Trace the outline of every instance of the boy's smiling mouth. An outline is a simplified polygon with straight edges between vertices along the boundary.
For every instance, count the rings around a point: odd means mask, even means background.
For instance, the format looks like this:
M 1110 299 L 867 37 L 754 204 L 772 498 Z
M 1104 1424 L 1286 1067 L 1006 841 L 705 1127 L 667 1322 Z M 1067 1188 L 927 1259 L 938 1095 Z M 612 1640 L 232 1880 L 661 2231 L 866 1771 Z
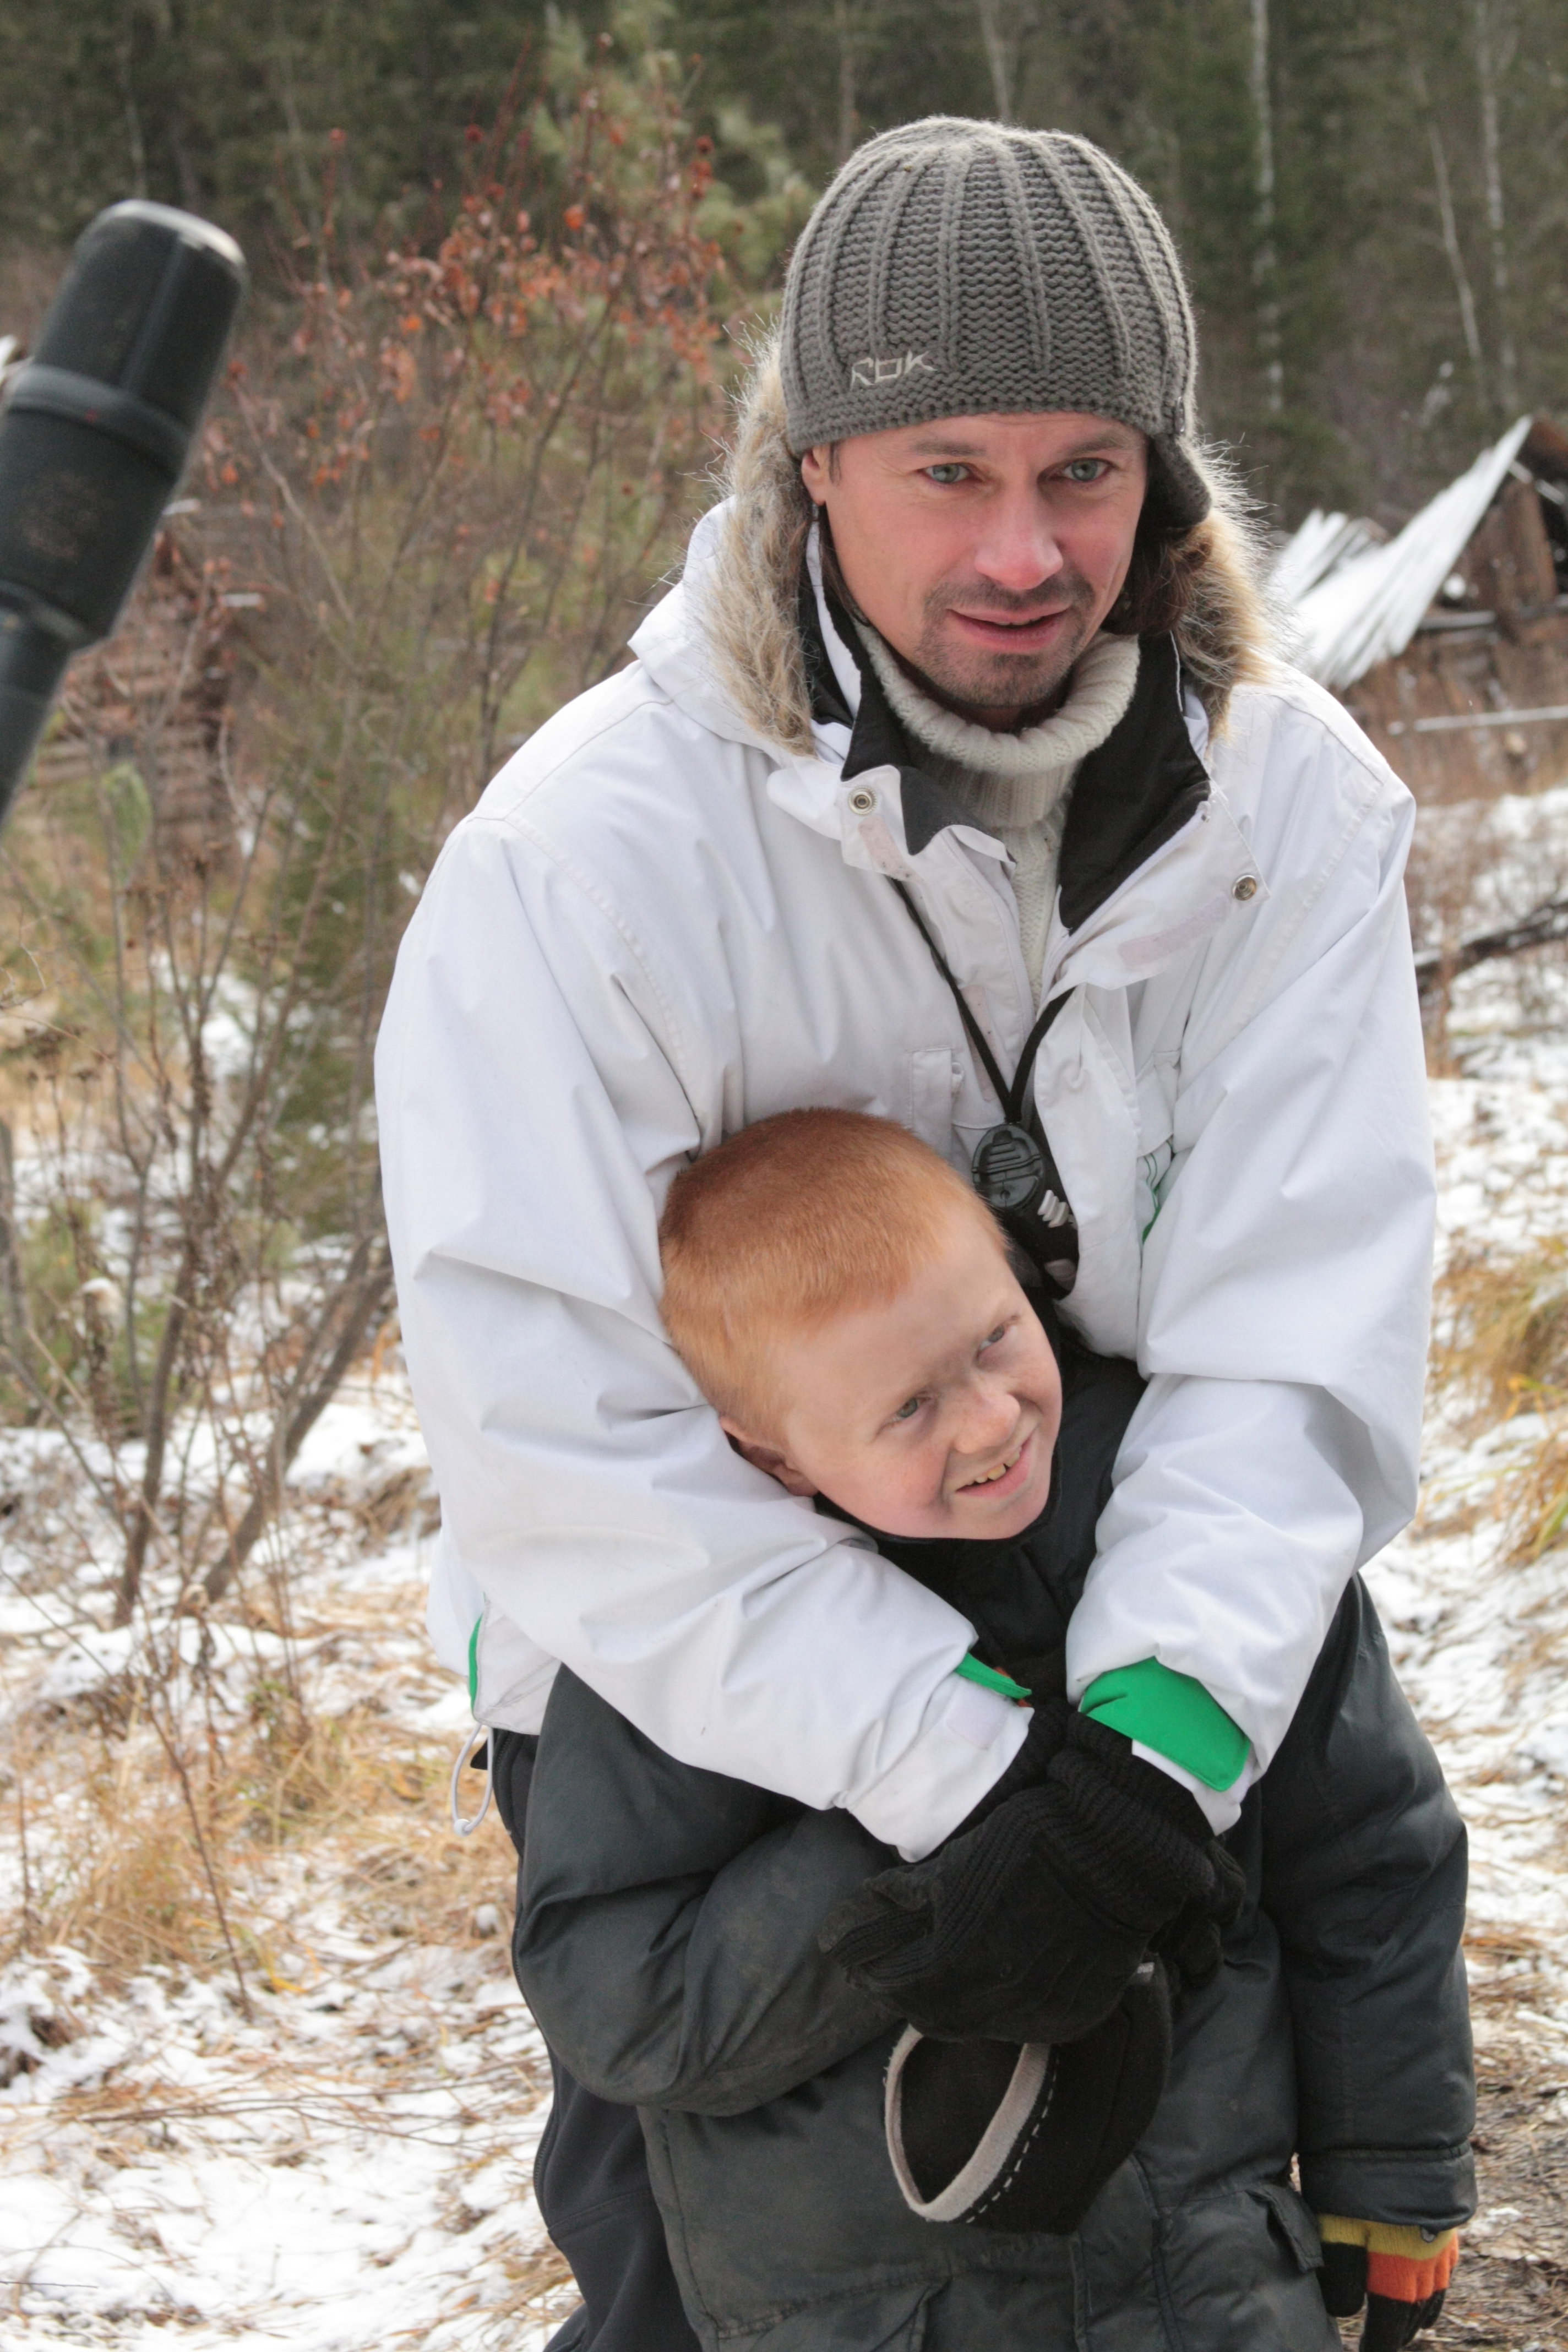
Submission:
M 992 1491 L 1014 1479 L 1029 1451 L 1034 1433 L 1031 1429 L 1018 1443 L 1007 1456 L 990 1470 L 963 1483 L 953 1491 L 958 1495 Z

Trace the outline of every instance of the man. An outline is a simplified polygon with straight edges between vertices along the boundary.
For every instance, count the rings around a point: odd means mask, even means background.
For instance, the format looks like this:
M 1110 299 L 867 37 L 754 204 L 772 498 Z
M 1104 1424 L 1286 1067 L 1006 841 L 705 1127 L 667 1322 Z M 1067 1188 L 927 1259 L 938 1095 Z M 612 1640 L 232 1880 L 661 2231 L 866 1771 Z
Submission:
M 697 526 L 683 581 L 637 633 L 635 666 L 565 709 L 531 740 L 447 844 L 404 944 L 377 1066 L 386 1187 L 406 1350 L 445 1514 L 430 1623 L 443 1657 L 467 1661 L 479 1720 L 531 1734 L 558 1659 L 676 1759 L 852 1814 L 912 1860 L 1038 1769 L 1028 1712 L 958 1674 L 972 1632 L 963 1617 L 739 1460 L 667 1343 L 658 1317 L 658 1213 L 675 1171 L 742 1126 L 793 1106 L 831 1104 L 897 1118 L 977 1177 L 1065 1293 L 1063 1311 L 1094 1349 L 1135 1357 L 1147 1380 L 1068 1643 L 1069 1696 L 1128 1743 L 1126 1783 L 1160 1816 L 1182 1790 L 1199 1831 L 1223 1832 L 1284 1737 L 1349 1577 L 1414 1507 L 1433 1196 L 1417 1013 L 1402 892 L 1410 801 L 1338 705 L 1270 660 L 1245 537 L 1194 436 L 1194 334 L 1177 260 L 1153 205 L 1111 162 L 1081 140 L 938 118 L 883 135 L 854 155 L 818 205 L 792 261 L 777 351 L 754 370 L 725 504 Z M 587 2343 L 677 2342 L 615 2313 Z M 640 2194 L 595 2140 L 574 2164 Z

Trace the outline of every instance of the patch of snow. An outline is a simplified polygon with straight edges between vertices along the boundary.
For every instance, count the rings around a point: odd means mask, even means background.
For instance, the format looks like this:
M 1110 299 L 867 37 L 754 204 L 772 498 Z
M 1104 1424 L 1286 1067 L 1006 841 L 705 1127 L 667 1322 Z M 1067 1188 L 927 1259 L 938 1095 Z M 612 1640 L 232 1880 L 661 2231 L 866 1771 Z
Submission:
M 277 2344 L 295 2352 L 380 2352 L 391 2341 L 453 2352 L 539 2352 L 577 2299 L 548 2247 L 530 2185 L 532 2154 L 549 2110 L 548 2063 L 510 1971 L 503 1897 L 510 1861 L 496 1831 L 493 1892 L 459 1913 L 460 1945 L 425 1942 L 399 1912 L 395 1848 L 381 1930 L 345 1908 L 336 1882 L 313 1889 L 301 1854 L 275 1861 L 275 1948 L 244 1955 L 254 2022 L 240 2014 L 232 1979 L 150 1969 L 116 1993 L 80 1951 L 19 1952 L 0 1972 L 0 2262 L 6 2347 L 68 2341 L 145 2352 Z M 253 1691 L 292 1678 L 318 1722 L 369 1706 L 422 1744 L 455 1744 L 471 1725 L 466 1691 L 434 1666 L 420 1618 L 430 1538 L 405 1529 L 378 1541 L 374 1506 L 399 1477 L 422 1495 L 429 1472 L 400 1368 L 351 1386 L 316 1425 L 289 1480 L 291 1505 L 246 1572 L 244 1607 L 173 1619 L 178 1687 L 193 1725 L 243 1726 Z M 110 1705 L 151 1668 L 145 1627 L 106 1628 L 116 1531 L 100 1520 L 74 1551 L 52 1533 L 48 1580 L 0 1517 L 0 1724 L 21 1729 L 54 1710 Z M 79 1478 L 66 1447 L 45 1433 L 0 1431 L 0 1493 L 38 1497 Z M 287 1569 L 288 1626 L 275 1622 L 268 1559 Z M 170 1662 L 167 1577 L 157 1586 L 163 1667 Z M 20 1895 L 14 1843 L 0 1849 L 7 1900 Z M 33 1870 L 47 1866 L 46 1828 L 33 1822 Z

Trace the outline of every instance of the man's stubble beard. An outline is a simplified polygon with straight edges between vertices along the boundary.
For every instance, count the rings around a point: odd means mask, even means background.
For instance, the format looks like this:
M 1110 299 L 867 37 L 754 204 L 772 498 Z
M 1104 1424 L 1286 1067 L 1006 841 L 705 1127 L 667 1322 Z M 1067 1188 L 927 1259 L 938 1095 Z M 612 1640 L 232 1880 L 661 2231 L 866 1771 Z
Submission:
M 1053 602 L 1065 598 L 1069 605 L 1068 625 L 1056 645 L 1037 655 L 975 652 L 959 656 L 943 636 L 944 616 L 956 604 L 1005 620 L 1040 602 L 1040 590 L 1030 597 L 1009 598 L 993 588 L 975 587 L 959 593 L 946 583 L 926 596 L 924 625 L 913 655 L 901 661 L 940 702 L 965 715 L 1001 711 L 1021 711 L 1020 725 L 1054 707 L 1073 667 L 1090 638 L 1095 595 L 1088 582 L 1075 573 L 1053 578 L 1047 592 Z

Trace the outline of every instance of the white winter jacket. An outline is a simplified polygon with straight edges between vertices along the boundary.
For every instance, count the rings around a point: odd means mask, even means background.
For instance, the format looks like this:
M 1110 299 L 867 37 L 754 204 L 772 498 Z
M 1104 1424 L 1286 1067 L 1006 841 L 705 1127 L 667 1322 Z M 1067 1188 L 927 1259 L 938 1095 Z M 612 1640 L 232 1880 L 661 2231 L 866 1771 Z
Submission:
M 468 1671 L 480 1723 L 535 1729 L 559 1659 L 674 1757 L 856 1815 L 910 1856 L 937 1844 L 993 1783 L 1023 1738 L 1025 1714 L 953 1673 L 972 1633 L 956 1612 L 736 1457 L 660 1328 L 657 1216 L 676 1170 L 747 1123 L 795 1106 L 836 1105 L 900 1118 L 966 1171 L 978 1135 L 1000 1115 L 950 993 L 889 877 L 904 880 L 1007 1070 L 1034 1017 L 1004 850 L 932 786 L 824 716 L 812 757 L 783 755 L 741 717 L 717 675 L 703 625 L 718 519 L 699 525 L 684 578 L 637 633 L 634 666 L 568 705 L 512 758 L 445 846 L 404 941 L 377 1055 L 382 1151 L 405 1347 L 444 1511 L 429 1623 L 446 1663 Z M 1165 639 L 1147 641 L 1133 709 L 1079 778 L 1040 1001 L 1071 991 L 1038 1055 L 1036 1101 L 1080 1229 L 1080 1271 L 1065 1311 L 1094 1349 L 1134 1356 L 1147 1379 L 1068 1646 L 1069 1692 L 1146 1657 L 1200 1680 L 1268 1762 L 1289 1723 L 1348 1576 L 1409 1517 L 1415 1494 L 1434 1195 L 1419 1024 L 1401 878 L 1413 812 L 1407 793 L 1338 703 L 1294 672 L 1237 690 L 1217 742 Z M 1204 1801 L 1216 1827 L 1234 1818 L 1238 1791 Z

